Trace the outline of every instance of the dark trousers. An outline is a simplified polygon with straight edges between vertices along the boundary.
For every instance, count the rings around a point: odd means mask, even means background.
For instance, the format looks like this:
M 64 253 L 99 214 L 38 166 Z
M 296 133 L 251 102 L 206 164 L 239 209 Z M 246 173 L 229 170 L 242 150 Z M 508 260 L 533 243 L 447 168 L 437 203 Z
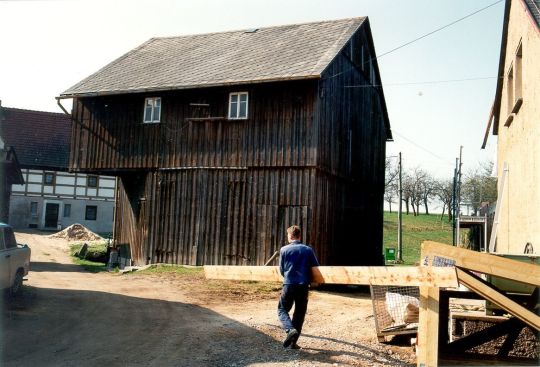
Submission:
M 287 331 L 292 328 L 295 328 L 300 334 L 307 309 L 309 285 L 292 285 L 284 284 L 278 306 L 278 316 L 283 328 Z M 292 319 L 290 318 L 289 313 L 293 305 L 294 303 L 294 311 Z

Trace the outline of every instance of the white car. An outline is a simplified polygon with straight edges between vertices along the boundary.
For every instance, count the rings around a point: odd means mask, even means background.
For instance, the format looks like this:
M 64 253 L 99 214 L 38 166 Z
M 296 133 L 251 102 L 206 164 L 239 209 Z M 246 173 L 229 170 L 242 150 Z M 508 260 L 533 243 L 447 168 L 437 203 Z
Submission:
M 24 276 L 25 276 L 29 273 L 31 249 L 26 245 L 18 245 L 15 238 L 12 228 L 7 224 L 0 222 L 0 289 L 9 289 L 12 296 L 21 290 Z

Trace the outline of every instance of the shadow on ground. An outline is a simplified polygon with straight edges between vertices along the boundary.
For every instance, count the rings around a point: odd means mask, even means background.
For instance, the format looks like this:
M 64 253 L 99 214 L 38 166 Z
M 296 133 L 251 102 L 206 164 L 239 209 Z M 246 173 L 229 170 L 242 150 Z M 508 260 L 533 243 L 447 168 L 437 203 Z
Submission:
M 86 272 L 83 266 L 72 264 L 66 264 L 51 262 L 31 262 L 30 267 L 31 272 Z
M 200 306 L 177 302 L 139 298 L 94 291 L 67 290 L 26 287 L 23 294 L 11 300 L 4 298 L 0 329 L 0 366 L 93 366 L 97 365 L 128 366 L 246 366 L 258 363 L 274 362 L 294 365 L 295 361 L 315 361 L 331 365 L 335 362 L 334 357 L 343 353 L 352 355 L 368 365 L 370 361 L 361 354 L 365 347 L 357 346 L 353 352 L 326 351 L 321 349 L 309 349 L 297 351 L 283 349 L 279 341 L 253 328 Z M 385 361 L 390 365 L 406 365 L 388 356 Z M 332 342 L 342 343 L 336 339 Z M 381 363 L 381 357 L 376 362 Z

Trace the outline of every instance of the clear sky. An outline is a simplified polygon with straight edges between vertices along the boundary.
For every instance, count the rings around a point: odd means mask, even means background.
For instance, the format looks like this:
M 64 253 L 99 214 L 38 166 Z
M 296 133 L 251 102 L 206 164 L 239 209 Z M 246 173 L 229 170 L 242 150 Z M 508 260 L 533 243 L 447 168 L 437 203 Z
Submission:
M 182 35 L 362 16 L 369 17 L 377 53 L 381 54 L 497 1 L 495 0 L 268 0 L 198 0 L 194 1 L 168 0 L 60 0 L 10 1 L 0 0 L 0 97 L 3 106 L 60 112 L 54 97 L 103 66 L 152 37 Z M 480 150 L 491 105 L 494 99 L 501 38 L 504 1 L 488 9 L 432 35 L 380 58 L 379 63 L 394 140 L 387 145 L 387 156 L 395 156 L 401 150 L 405 169 L 421 167 L 439 177 L 451 177 L 460 145 L 464 147 L 464 170 L 475 168 L 480 161 L 493 160 L 496 140 L 492 136 L 487 150 Z M 484 79 L 456 82 L 437 82 L 478 78 Z

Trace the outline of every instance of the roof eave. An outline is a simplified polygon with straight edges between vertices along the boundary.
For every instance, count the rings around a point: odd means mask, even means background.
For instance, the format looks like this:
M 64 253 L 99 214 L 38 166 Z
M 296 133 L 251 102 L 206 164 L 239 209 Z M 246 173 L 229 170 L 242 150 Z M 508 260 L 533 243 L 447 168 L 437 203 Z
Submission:
M 498 76 L 496 92 L 493 109 L 493 135 L 498 135 L 498 131 L 500 116 L 501 98 L 502 92 L 502 88 L 504 77 L 504 67 L 506 55 L 507 38 L 508 30 L 509 16 L 510 12 L 511 0 L 506 0 L 503 21 L 503 30 L 502 34 L 500 56 L 499 61 Z
M 135 94 L 150 93 L 171 91 L 178 90 L 197 89 L 215 87 L 254 84 L 259 84 L 275 82 L 288 81 L 315 79 L 320 79 L 321 75 L 319 74 L 314 74 L 312 75 L 308 75 L 288 77 L 262 79 L 256 80 L 246 80 L 226 82 L 211 83 L 203 84 L 185 85 L 164 87 L 128 89 L 122 90 L 100 91 L 73 93 L 65 92 L 60 94 L 57 98 L 62 99 L 92 97 L 127 94 Z

